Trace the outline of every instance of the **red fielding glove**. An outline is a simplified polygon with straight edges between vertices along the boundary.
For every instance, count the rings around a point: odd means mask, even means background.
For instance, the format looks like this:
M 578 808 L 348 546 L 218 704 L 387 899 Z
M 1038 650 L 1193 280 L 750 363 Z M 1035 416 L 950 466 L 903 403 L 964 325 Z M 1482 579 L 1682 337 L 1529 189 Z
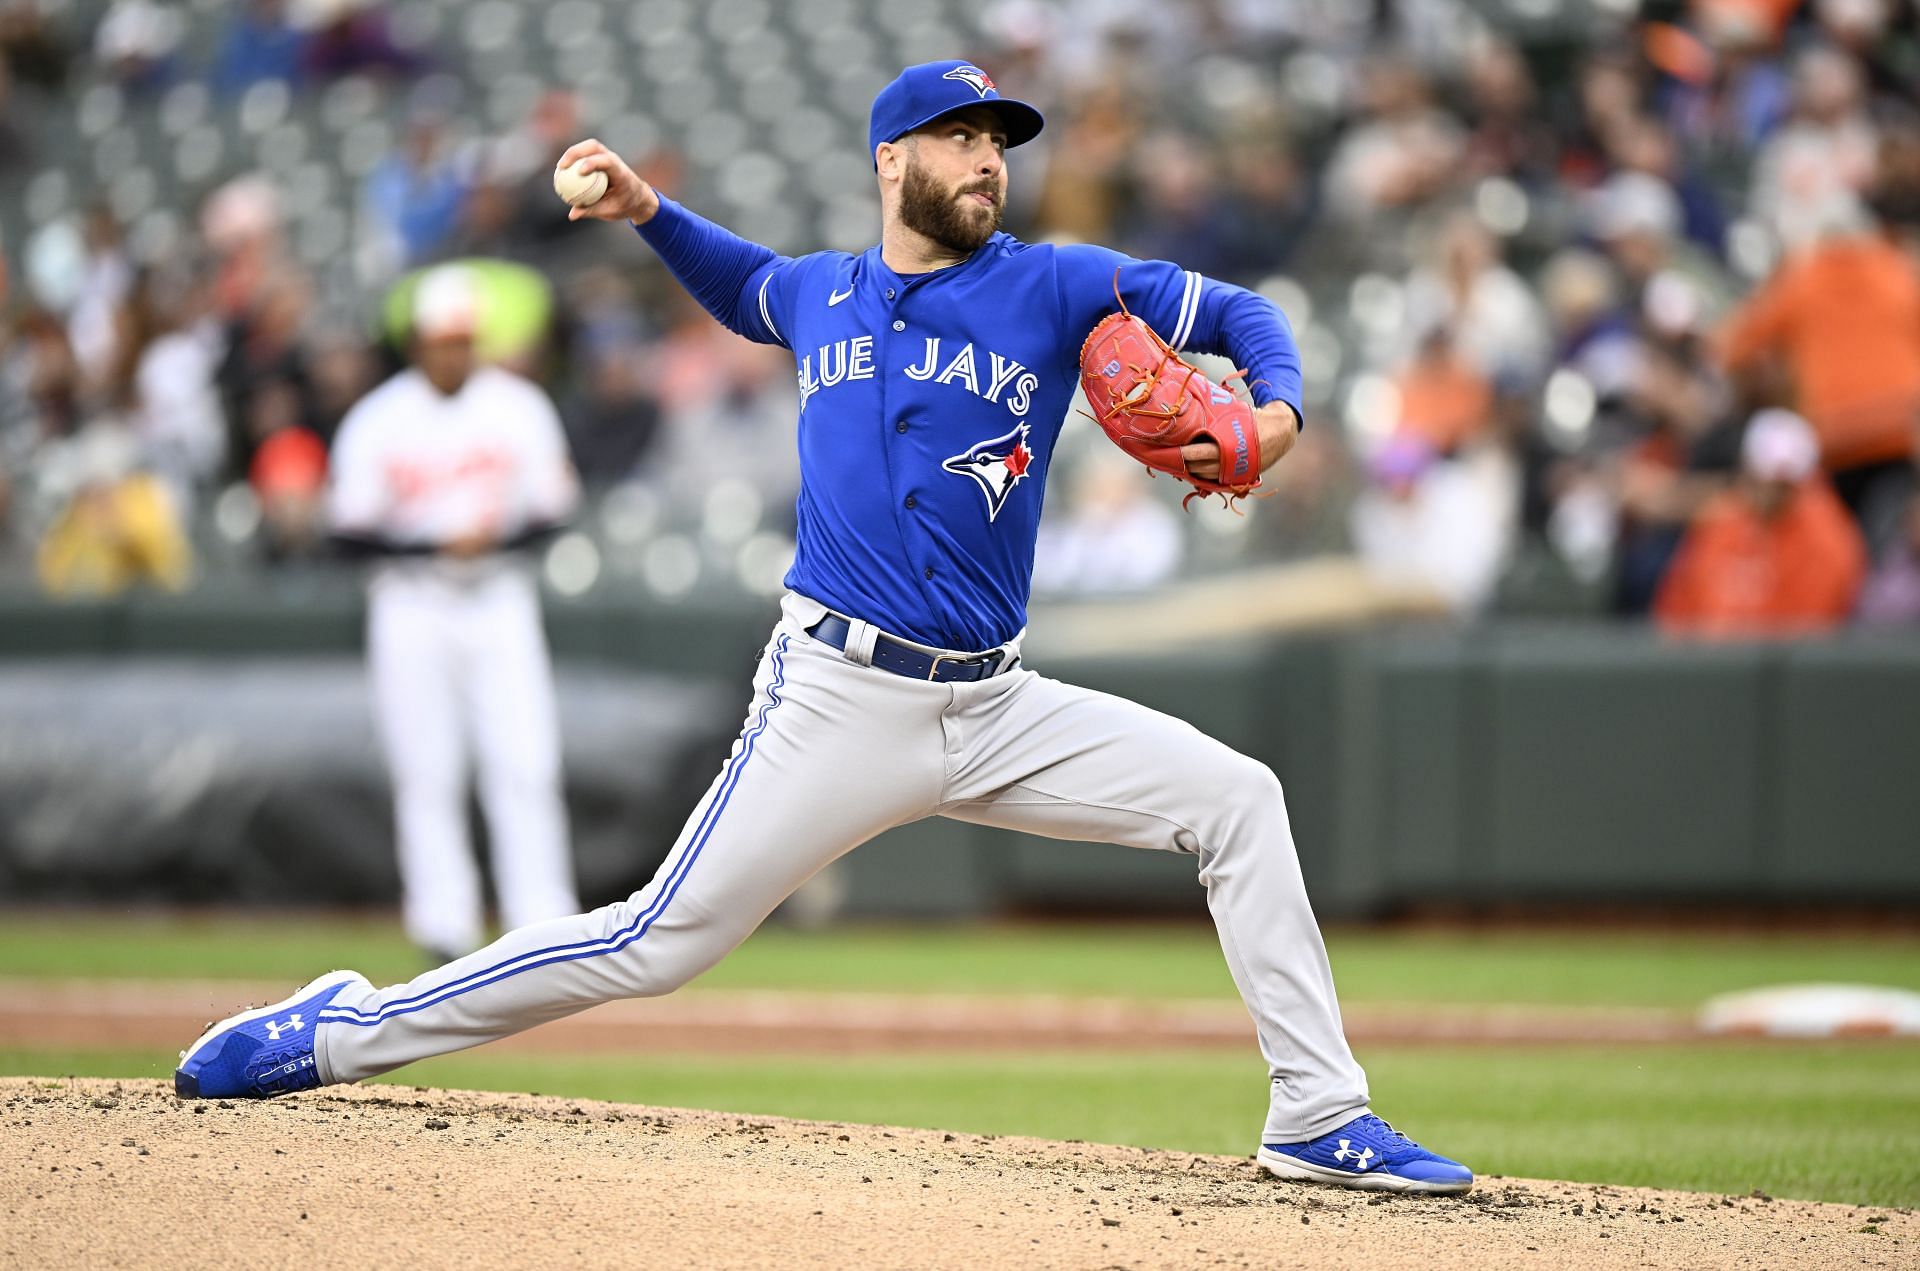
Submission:
M 1080 356 L 1081 381 L 1096 421 L 1116 445 L 1152 471 L 1164 472 L 1195 487 L 1185 500 L 1219 494 L 1230 507 L 1259 486 L 1262 468 L 1258 432 L 1251 405 L 1180 357 L 1147 323 L 1123 309 L 1100 321 L 1084 341 Z M 1189 471 L 1180 451 L 1184 445 L 1203 440 L 1214 442 L 1221 452 L 1218 479 L 1201 478 Z

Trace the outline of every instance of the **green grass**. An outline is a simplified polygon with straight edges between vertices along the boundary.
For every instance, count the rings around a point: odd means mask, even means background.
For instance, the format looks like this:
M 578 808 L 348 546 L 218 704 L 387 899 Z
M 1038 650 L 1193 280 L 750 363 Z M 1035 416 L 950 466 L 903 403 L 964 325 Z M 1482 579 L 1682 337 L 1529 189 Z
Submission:
M 1920 1205 L 1920 1048 L 1895 1042 L 1815 1045 L 1747 1044 L 1597 1048 L 1375 1048 L 1363 1054 L 1379 1110 L 1431 1146 L 1465 1159 L 1480 1172 L 1745 1194 L 1756 1186 L 1778 1196 L 1881 1205 Z M 1264 1084 L 1256 1059 L 1214 1053 L 982 1056 L 950 1061 L 908 1057 L 671 1058 L 526 1056 L 481 1051 L 420 1063 L 387 1080 L 825 1119 L 1079 1139 L 1232 1154 L 1248 1153 L 1263 1114 Z M 52 1052 L 0 1051 L 0 1073 L 165 1077 L 170 1055 Z
M 1334 929 L 1328 941 L 1344 1002 L 1497 1003 L 1690 1007 L 1719 992 L 1782 982 L 1822 980 L 1864 982 L 1920 990 L 1920 938 L 1908 936 L 1660 934 L 1571 931 L 1549 933 Z M 813 933 L 769 925 L 698 982 L 700 987 L 898 992 L 1103 994 L 1139 997 L 1232 997 L 1233 991 L 1210 926 L 1195 924 L 1086 925 L 856 926 Z M 0 976 L 303 979 L 330 967 L 352 966 L 380 982 L 403 981 L 425 968 L 390 920 L 374 918 L 173 916 L 143 911 L 0 911 Z

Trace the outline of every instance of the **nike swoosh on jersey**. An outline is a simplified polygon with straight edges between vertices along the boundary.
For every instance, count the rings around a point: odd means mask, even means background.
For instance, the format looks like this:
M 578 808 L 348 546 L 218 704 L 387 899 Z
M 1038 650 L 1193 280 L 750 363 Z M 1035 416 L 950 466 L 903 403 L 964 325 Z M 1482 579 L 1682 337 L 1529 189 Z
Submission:
M 834 307 L 853 294 L 853 287 L 849 287 L 845 290 L 832 293 L 827 300 L 828 307 Z

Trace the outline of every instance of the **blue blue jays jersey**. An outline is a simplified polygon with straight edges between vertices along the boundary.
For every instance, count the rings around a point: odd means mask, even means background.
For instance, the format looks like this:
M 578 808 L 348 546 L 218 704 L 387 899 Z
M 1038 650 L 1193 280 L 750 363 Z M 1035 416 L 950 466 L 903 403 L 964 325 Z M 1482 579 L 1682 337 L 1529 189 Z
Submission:
M 1004 643 L 1024 626 L 1046 474 L 1077 383 L 1080 346 L 1096 322 L 1116 309 L 1115 278 L 1129 308 L 1176 346 L 1226 354 L 1249 368 L 1257 402 L 1284 399 L 1299 410 L 1301 375 L 1291 333 L 1278 309 L 1258 296 L 1159 261 L 1140 262 L 1100 247 L 1031 245 L 1000 232 L 962 263 L 916 277 L 895 274 L 876 247 L 858 255 L 828 252 L 790 259 L 744 241 L 663 199 L 661 212 L 639 229 L 683 282 L 721 322 L 748 338 L 790 348 L 797 359 L 801 487 L 797 511 L 797 551 L 786 585 L 846 614 L 926 645 L 977 651 Z

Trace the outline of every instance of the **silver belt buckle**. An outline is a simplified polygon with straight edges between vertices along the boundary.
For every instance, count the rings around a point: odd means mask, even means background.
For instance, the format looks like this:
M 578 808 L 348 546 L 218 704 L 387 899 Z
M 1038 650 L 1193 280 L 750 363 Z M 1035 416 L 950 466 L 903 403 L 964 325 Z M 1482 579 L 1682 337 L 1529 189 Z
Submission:
M 942 654 L 936 654 L 930 665 L 927 679 L 930 683 L 936 679 L 938 667 L 942 662 L 951 661 L 957 664 L 973 664 L 985 662 L 996 655 L 992 654 L 973 656 L 958 656 Z

